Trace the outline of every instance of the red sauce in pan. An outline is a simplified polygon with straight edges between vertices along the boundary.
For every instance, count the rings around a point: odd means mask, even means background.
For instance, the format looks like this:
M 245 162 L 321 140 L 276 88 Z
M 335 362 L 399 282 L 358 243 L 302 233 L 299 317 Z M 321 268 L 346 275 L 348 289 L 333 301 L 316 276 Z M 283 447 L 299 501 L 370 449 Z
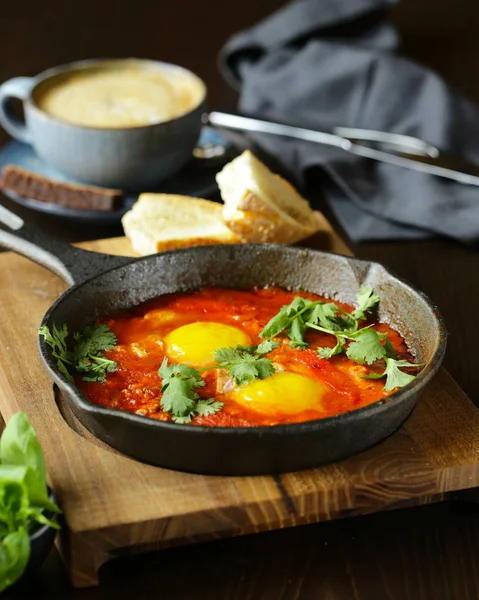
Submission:
M 117 362 L 117 372 L 107 374 L 107 380 L 102 383 L 85 383 L 78 379 L 77 383 L 87 398 L 94 403 L 166 421 L 171 419 L 169 414 L 162 412 L 160 404 L 162 381 L 157 372 L 165 355 L 165 336 L 183 325 L 202 321 L 231 325 L 248 335 L 253 345 L 263 341 L 258 334 L 283 305 L 287 305 L 298 295 L 313 300 L 325 299 L 310 293 L 289 292 L 275 287 L 245 291 L 216 288 L 203 288 L 195 292 L 167 295 L 148 302 L 128 312 L 104 321 L 117 336 L 118 344 L 104 355 Z M 322 390 L 320 406 L 290 411 L 283 406 L 264 413 L 236 401 L 230 389 L 224 390 L 219 385 L 220 371 L 215 369 L 201 373 L 207 385 L 197 390 L 203 398 L 215 397 L 225 403 L 223 409 L 214 415 L 196 417 L 191 424 L 214 426 L 258 426 L 299 422 L 332 416 L 359 408 L 381 400 L 391 393 L 384 390 L 384 379 L 375 380 L 363 379 L 361 375 L 384 370 L 384 365 L 363 366 L 353 362 L 345 354 L 326 359 L 320 358 L 315 351 L 320 346 L 335 346 L 335 337 L 308 328 L 306 338 L 311 345 L 305 350 L 292 348 L 285 336 L 279 336 L 280 347 L 272 351 L 267 357 L 287 372 L 301 375 L 320 385 Z M 386 324 L 378 323 L 373 325 L 376 330 L 386 332 L 399 358 L 414 362 L 401 336 Z M 351 311 L 352 307 L 337 303 L 344 310 Z M 307 393 L 307 388 L 298 390 L 299 396 Z

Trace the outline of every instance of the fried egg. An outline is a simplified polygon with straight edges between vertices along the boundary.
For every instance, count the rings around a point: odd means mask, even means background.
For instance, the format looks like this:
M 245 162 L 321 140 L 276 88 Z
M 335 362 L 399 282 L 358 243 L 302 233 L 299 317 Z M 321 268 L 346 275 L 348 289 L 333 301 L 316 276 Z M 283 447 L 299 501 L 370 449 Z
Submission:
M 186 363 L 196 367 L 208 366 L 214 364 L 213 356 L 216 349 L 241 345 L 248 346 L 252 344 L 251 338 L 243 331 L 231 325 L 213 322 L 196 322 L 185 325 L 173 330 L 164 338 L 166 354 L 173 362 Z
M 327 388 L 320 382 L 307 376 L 289 372 L 277 372 L 270 377 L 260 380 L 256 380 L 250 384 L 241 387 L 234 391 L 232 397 L 237 403 L 254 411 L 269 415 L 274 415 L 278 413 L 297 414 L 307 410 L 322 411 L 322 398 Z

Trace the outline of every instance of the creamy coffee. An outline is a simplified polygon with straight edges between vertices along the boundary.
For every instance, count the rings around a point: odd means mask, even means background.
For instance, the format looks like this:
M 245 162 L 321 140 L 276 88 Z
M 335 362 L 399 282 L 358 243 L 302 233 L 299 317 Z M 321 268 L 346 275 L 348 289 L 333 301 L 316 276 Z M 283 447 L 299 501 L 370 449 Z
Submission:
M 144 65 L 125 63 L 83 69 L 51 80 L 39 93 L 35 100 L 37 106 L 50 115 L 58 119 L 75 125 L 99 128 L 124 128 L 142 126 L 167 121 L 186 113 L 195 108 L 201 101 L 205 93 L 204 87 L 201 81 L 187 72 L 180 69 L 160 68 Z

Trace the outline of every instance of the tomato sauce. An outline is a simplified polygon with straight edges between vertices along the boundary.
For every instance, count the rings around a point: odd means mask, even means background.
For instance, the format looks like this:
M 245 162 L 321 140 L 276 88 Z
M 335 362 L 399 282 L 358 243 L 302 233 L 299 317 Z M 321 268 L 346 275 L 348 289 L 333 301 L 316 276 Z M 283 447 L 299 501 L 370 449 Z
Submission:
M 298 295 L 311 300 L 328 300 L 312 293 L 287 291 L 274 287 L 247 291 L 218 288 L 202 288 L 194 292 L 165 295 L 143 304 L 125 313 L 103 320 L 117 336 L 117 346 L 103 354 L 117 363 L 117 372 L 107 373 L 106 382 L 86 383 L 77 378 L 77 384 L 87 398 L 97 405 L 118 409 L 164 421 L 171 421 L 171 416 L 161 410 L 161 394 L 162 382 L 158 370 L 165 355 L 164 338 L 168 333 L 185 324 L 207 321 L 232 325 L 246 332 L 256 345 L 263 341 L 258 335 L 271 318 L 276 315 L 281 307 L 290 303 Z M 384 391 L 384 379 L 363 379 L 362 376 L 375 372 L 383 372 L 385 364 L 360 365 L 352 361 L 345 355 L 338 355 L 328 359 L 319 358 L 316 348 L 323 346 L 334 347 L 336 341 L 333 336 L 308 328 L 306 336 L 310 348 L 304 350 L 292 347 L 283 333 L 276 339 L 281 345 L 267 356 L 284 370 L 305 376 L 321 382 L 327 390 L 323 396 L 321 410 L 307 410 L 294 414 L 278 412 L 272 415 L 254 411 L 235 401 L 227 391 L 218 393 L 218 380 L 221 370 L 217 369 L 201 372 L 207 386 L 197 389 L 203 399 L 213 397 L 225 403 L 222 410 L 210 416 L 198 416 L 191 421 L 192 425 L 241 427 L 284 424 L 329 417 L 365 406 L 387 397 L 392 392 Z M 384 323 L 376 323 L 372 326 L 378 331 L 386 333 L 399 358 L 414 362 L 414 358 L 408 350 L 400 334 Z M 340 309 L 351 312 L 352 307 L 336 302 Z

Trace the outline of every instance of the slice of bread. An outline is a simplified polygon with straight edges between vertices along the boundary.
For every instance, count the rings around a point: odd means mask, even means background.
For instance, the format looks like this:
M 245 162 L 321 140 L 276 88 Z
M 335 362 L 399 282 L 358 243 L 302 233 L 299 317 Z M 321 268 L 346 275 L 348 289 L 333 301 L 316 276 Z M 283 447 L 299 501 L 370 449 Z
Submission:
M 8 163 L 3 169 L 0 181 L 0 188 L 13 193 L 24 198 L 31 198 L 46 203 L 57 204 L 65 208 L 79 210 L 109 211 L 118 208 L 123 197 L 123 192 L 118 190 L 52 180 L 32 171 Z
M 214 244 L 236 243 L 241 242 L 240 238 L 227 228 L 222 219 L 222 205 L 208 200 L 169 194 L 144 193 L 140 195 L 138 200 L 133 206 L 122 218 L 122 223 L 126 236 L 130 239 L 133 249 L 141 255 L 152 254 L 161 251 L 190 246 Z
M 215 177 L 224 202 L 223 219 L 227 226 L 247 242 L 256 243 L 293 243 L 313 235 L 321 228 L 319 221 L 306 200 L 288 182 L 278 175 L 273 174 L 265 165 L 247 150 L 226 165 Z

